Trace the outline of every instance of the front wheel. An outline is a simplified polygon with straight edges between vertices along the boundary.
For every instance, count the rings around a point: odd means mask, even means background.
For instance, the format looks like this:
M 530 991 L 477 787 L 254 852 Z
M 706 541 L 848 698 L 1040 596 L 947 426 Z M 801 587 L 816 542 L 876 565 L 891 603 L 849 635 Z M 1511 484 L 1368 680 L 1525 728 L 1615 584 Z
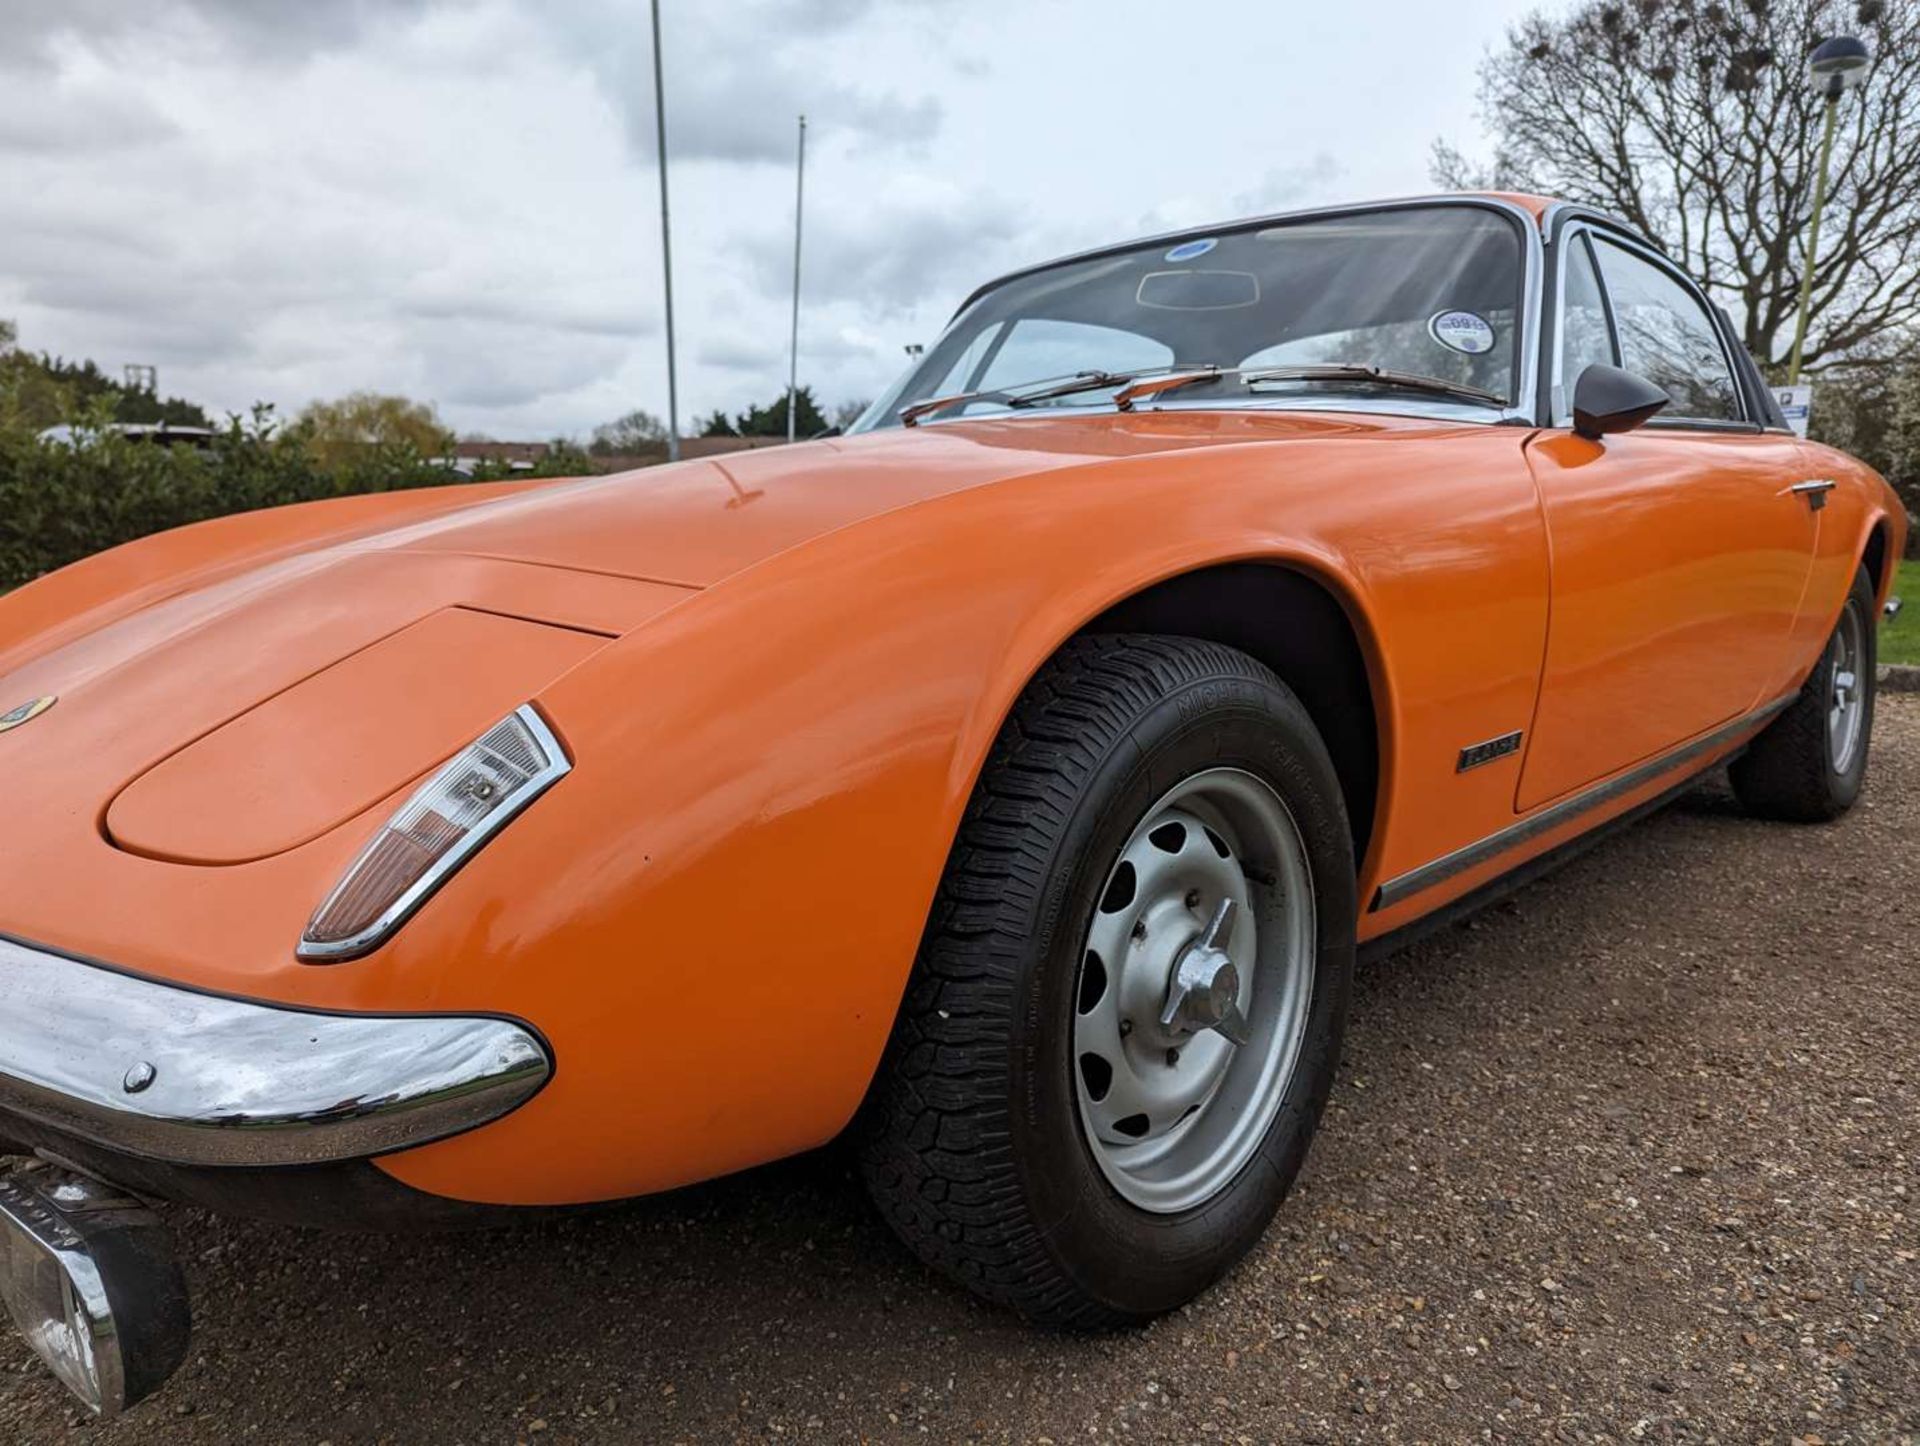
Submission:
M 1305 709 L 1273 673 L 1237 651 L 1190 639 L 1129 635 L 1077 639 L 1028 688 L 989 760 L 961 828 L 864 1122 L 862 1160 L 870 1190 L 891 1225 L 923 1259 L 977 1291 L 1047 1323 L 1090 1327 L 1141 1320 L 1187 1302 L 1232 1266 L 1258 1239 L 1301 1166 L 1333 1080 L 1350 992 L 1356 911 L 1352 841 L 1334 769 Z
M 1859 796 L 1866 774 L 1876 691 L 1875 590 L 1866 569 L 1859 569 L 1828 646 L 1795 699 L 1730 767 L 1729 774 L 1737 797 L 1748 811 L 1762 817 L 1801 822 L 1826 822 L 1849 810 Z

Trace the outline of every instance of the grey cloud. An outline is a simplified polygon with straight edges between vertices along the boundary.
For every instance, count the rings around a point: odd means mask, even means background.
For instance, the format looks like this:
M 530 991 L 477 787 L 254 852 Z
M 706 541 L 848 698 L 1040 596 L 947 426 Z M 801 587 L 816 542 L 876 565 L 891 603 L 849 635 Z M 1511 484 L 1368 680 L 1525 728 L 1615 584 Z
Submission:
M 550 334 L 535 326 L 516 328 L 457 321 L 414 339 L 418 360 L 425 373 L 435 378 L 434 401 L 451 407 L 493 409 L 526 406 L 544 398 L 577 390 L 609 374 L 626 349 L 602 338 L 589 343 Z
M 894 316 L 934 303 L 943 307 L 957 304 L 973 287 L 1017 263 L 1010 249 L 1028 231 L 1022 210 L 992 197 L 970 196 L 882 202 L 862 212 L 842 210 L 817 219 L 807 232 L 803 291 L 809 303 L 856 302 L 876 316 Z M 746 244 L 756 284 L 764 294 L 780 294 L 791 286 L 791 240 L 767 233 Z
M 836 43 L 858 44 L 855 28 L 881 11 L 875 0 L 776 1 L 730 8 L 726 24 L 680 24 L 669 14 L 662 42 L 667 68 L 667 126 L 670 154 L 676 160 L 786 163 L 793 157 L 795 117 L 804 112 L 816 136 L 846 135 L 872 146 L 922 147 L 938 133 L 943 120 L 942 106 L 931 96 L 910 97 L 831 82 L 810 61 L 809 52 Z M 622 120 L 633 156 L 650 165 L 656 149 L 652 40 L 643 12 L 622 0 L 579 0 L 539 11 L 539 22 L 588 71 Z M 919 0 L 904 11 L 935 14 L 952 0 Z
M 588 303 L 575 297 L 517 291 L 508 296 L 452 292 L 442 295 L 424 295 L 401 304 L 400 314 L 427 322 L 466 322 L 513 326 L 533 326 L 576 335 L 622 339 L 650 336 L 662 330 L 657 311 L 628 302 Z
M 764 371 L 779 365 L 787 355 L 784 345 L 769 338 L 758 340 L 747 339 L 752 336 L 764 337 L 764 333 L 748 332 L 744 326 L 736 330 L 730 326 L 713 339 L 702 340 L 695 349 L 694 358 L 701 364 L 730 370 L 754 372 Z
M 894 95 L 867 95 L 841 87 L 825 86 L 793 73 L 756 76 L 744 68 L 712 75 L 676 106 L 668 124 L 672 153 L 680 158 L 789 163 L 794 153 L 796 118 L 804 112 L 815 135 L 847 132 L 870 146 L 913 147 L 925 144 L 938 132 L 943 118 L 942 107 L 930 97 L 910 101 Z M 655 145 L 652 116 L 628 118 L 630 141 L 643 153 Z
M 1283 212 L 1315 203 L 1325 198 L 1333 184 L 1345 174 L 1345 167 L 1323 151 L 1302 163 L 1269 167 L 1251 186 L 1243 186 L 1222 198 L 1220 194 L 1168 196 L 1137 216 L 1130 230 L 1133 235 L 1144 236 Z M 1103 239 L 1124 240 L 1124 234 Z
M 169 0 L 21 0 L 10 0 L 7 30 L 11 45 L 33 49 L 68 37 L 105 48 L 116 48 L 125 39 L 151 40 L 157 38 L 171 44 L 188 37 L 230 44 L 256 58 L 303 57 L 311 52 L 350 46 L 369 27 L 404 19 L 427 10 L 433 0 Z
M 900 344 L 890 339 L 882 341 L 867 335 L 850 335 L 838 330 L 822 331 L 816 328 L 802 336 L 802 356 L 810 368 L 835 367 L 854 361 L 869 361 L 878 357 L 889 370 L 904 364 L 905 359 L 899 348 Z
M 408 194 L 389 175 L 333 174 L 315 155 L 296 150 L 264 168 L 253 154 L 229 156 L 177 134 L 127 167 L 116 152 L 75 158 L 29 150 L 9 158 L 23 184 L 0 188 L 0 233 L 8 237 L 0 273 L 0 314 L 19 317 L 24 345 L 92 356 L 110 370 L 129 360 L 156 364 L 165 389 L 196 397 L 215 410 L 275 399 L 290 413 L 308 398 L 371 385 L 482 413 L 538 404 L 592 387 L 617 370 L 657 321 L 621 255 L 601 252 L 589 227 L 536 213 L 517 221 L 485 186 Z
M 123 153 L 144 149 L 171 138 L 178 128 L 162 111 L 121 87 L 103 84 L 67 84 L 46 69 L 21 70 L 8 74 L 0 86 L 0 152 L 26 152 L 42 157 L 104 151 Z
M 766 0 L 729 7 L 723 20 L 710 8 L 669 7 L 666 31 L 670 143 L 675 159 L 779 163 L 792 155 L 794 117 L 805 111 L 819 136 L 845 135 L 870 146 L 922 148 L 938 133 L 944 116 L 937 99 L 827 81 L 809 58 L 825 46 L 858 43 L 860 30 L 881 16 L 935 16 L 958 0 L 919 0 L 886 8 L 872 0 Z M 8 22 L 9 52 L 17 63 L 57 43 L 76 45 L 118 62 L 140 53 L 180 54 L 231 51 L 253 62 L 302 62 L 319 53 L 349 49 L 374 29 L 406 26 L 438 11 L 478 13 L 478 0 L 204 0 L 15 0 Z M 649 165 L 655 148 L 651 37 L 645 6 L 630 0 L 548 0 L 524 7 L 523 16 L 589 74 L 621 119 L 634 158 Z M 25 144 L 40 144 L 76 134 L 70 123 L 42 123 L 34 107 L 0 106 L 0 146 L 12 129 Z M 82 132 L 104 128 L 111 116 L 82 117 Z
M 1308 203 L 1324 192 L 1344 174 L 1344 169 L 1329 153 L 1319 152 L 1310 161 L 1298 165 L 1269 168 L 1254 187 L 1234 194 L 1232 204 L 1235 214 L 1251 216 L 1274 213 Z

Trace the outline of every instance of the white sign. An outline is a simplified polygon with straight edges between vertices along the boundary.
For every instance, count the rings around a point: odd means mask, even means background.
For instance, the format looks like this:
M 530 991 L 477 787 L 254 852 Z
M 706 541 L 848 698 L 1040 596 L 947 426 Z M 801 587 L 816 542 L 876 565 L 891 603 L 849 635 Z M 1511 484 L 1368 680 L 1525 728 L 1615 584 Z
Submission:
M 1435 314 L 1429 321 L 1430 335 L 1439 343 L 1463 354 L 1478 355 L 1491 351 L 1496 344 L 1496 335 L 1491 325 L 1477 314 L 1466 311 L 1450 310 Z
M 1813 394 L 1812 384 L 1803 384 L 1794 386 L 1775 388 L 1775 396 L 1788 424 L 1799 437 L 1806 438 L 1808 434 Z

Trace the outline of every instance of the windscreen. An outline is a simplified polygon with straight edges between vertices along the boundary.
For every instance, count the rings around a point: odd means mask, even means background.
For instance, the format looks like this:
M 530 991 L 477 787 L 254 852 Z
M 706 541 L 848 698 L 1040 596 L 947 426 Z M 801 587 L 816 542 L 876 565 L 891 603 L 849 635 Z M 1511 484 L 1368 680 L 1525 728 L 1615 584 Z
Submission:
M 1178 393 L 1180 402 L 1258 401 L 1263 397 L 1234 373 L 1307 366 L 1371 367 L 1466 385 L 1510 404 L 1516 399 L 1524 251 L 1519 221 L 1482 205 L 1440 204 L 1263 224 L 1129 248 L 1020 275 L 990 289 L 970 304 L 915 368 L 860 419 L 855 431 L 897 424 L 900 407 L 928 398 L 980 392 L 942 416 L 981 415 L 1028 407 L 1100 405 L 1110 392 L 1081 390 L 1039 403 L 1020 397 L 1021 390 L 1084 373 L 1120 374 L 1216 367 L 1222 378 Z M 1341 389 L 1324 378 L 1315 391 Z

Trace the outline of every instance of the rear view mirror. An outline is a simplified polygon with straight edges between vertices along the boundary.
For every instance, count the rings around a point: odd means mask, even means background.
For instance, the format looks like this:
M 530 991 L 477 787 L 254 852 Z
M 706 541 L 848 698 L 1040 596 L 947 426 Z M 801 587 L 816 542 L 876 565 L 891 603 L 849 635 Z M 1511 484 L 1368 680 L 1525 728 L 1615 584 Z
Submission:
M 1258 276 L 1247 272 L 1218 270 L 1155 271 L 1142 277 L 1136 293 L 1137 305 L 1155 309 L 1181 311 L 1207 311 L 1237 309 L 1258 305 L 1261 293 Z
M 1641 425 L 1670 403 L 1670 398 L 1665 391 L 1633 373 L 1610 365 L 1592 364 L 1582 372 L 1576 382 L 1573 399 L 1574 432 L 1584 439 L 1598 442 L 1604 435 L 1629 431 Z

